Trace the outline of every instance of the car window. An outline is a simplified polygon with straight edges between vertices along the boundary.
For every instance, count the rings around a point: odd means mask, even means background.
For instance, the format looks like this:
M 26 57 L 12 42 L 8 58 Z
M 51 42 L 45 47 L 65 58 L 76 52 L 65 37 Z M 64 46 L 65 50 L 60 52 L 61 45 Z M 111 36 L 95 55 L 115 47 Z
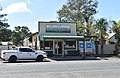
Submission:
M 30 52 L 35 52 L 35 51 L 29 48 L 27 48 L 27 51 Z
M 23 52 L 27 52 L 27 49 L 23 48 L 19 48 L 20 51 Z
M 29 48 L 20 48 L 19 50 L 22 52 L 33 52 L 35 51 Z

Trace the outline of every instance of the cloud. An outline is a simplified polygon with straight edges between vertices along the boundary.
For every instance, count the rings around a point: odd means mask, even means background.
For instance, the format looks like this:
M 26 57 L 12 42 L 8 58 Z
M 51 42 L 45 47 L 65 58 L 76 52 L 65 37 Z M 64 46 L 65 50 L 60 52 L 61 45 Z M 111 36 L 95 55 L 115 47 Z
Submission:
M 32 1 L 30 0 L 25 0 L 29 3 Z M 3 0 L 0 0 L 1 3 Z
M 27 12 L 32 13 L 32 11 L 28 8 L 26 3 L 24 2 L 21 2 L 17 3 L 13 3 L 6 8 L 5 7 L 2 11 L 2 13 L 10 14 L 15 13 Z
M 1 3 L 3 0 L 0 0 Z
M 25 0 L 29 3 L 32 1 L 29 0 Z

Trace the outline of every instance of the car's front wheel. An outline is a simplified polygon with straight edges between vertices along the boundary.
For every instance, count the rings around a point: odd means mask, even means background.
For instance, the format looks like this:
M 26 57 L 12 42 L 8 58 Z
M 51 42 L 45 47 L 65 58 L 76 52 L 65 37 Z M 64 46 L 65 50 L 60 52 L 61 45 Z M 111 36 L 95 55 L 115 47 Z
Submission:
M 8 61 L 11 63 L 15 63 L 17 61 L 17 57 L 15 56 L 11 56 Z
M 42 55 L 38 55 L 40 56 L 37 56 L 36 61 L 38 62 L 42 62 L 43 60 L 44 59 Z

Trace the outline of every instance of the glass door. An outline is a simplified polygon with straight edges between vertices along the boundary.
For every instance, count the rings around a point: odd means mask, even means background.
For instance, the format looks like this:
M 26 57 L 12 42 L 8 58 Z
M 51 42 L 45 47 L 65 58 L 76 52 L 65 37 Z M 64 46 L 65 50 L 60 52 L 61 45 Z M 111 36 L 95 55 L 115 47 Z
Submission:
M 55 54 L 62 54 L 62 49 L 63 45 L 62 47 L 62 41 L 55 41 Z

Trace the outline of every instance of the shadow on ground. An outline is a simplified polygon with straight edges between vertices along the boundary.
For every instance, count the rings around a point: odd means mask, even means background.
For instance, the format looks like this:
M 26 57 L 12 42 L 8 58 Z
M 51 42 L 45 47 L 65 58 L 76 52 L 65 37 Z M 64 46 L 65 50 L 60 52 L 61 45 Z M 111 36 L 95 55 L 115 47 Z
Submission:
M 48 57 L 52 60 L 59 61 L 69 61 L 82 60 L 102 60 L 100 58 L 96 57 L 85 57 L 85 58 L 78 56 L 68 56 L 64 57 L 55 56 L 51 57 Z
M 34 60 L 19 60 L 16 62 L 14 63 L 39 63 L 41 62 L 37 62 Z M 51 62 L 48 60 L 43 60 L 45 61 L 41 61 L 44 62 Z M 5 63 L 9 63 L 11 62 L 5 61 L 2 62 Z

